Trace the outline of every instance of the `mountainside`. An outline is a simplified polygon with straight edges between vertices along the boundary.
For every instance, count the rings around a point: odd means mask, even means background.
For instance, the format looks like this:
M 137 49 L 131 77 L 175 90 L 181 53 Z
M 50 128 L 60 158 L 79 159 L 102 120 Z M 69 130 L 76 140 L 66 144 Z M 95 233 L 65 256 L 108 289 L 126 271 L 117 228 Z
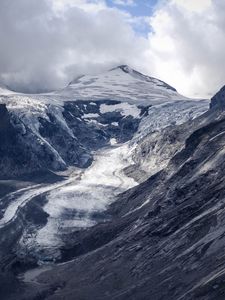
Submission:
M 225 119 L 224 111 L 216 105 L 207 112 L 194 120 L 175 126 L 177 132 L 182 138 L 183 144 L 171 159 L 166 167 L 141 184 L 119 195 L 116 201 L 109 207 L 108 212 L 111 216 L 111 220 L 97 225 L 83 232 L 75 232 L 69 246 L 64 251 L 64 259 L 74 259 L 65 264 L 54 267 L 49 267 L 49 270 L 39 269 L 40 275 L 32 279 L 32 272 L 26 274 L 25 281 L 27 285 L 23 299 L 33 299 L 37 297 L 44 299 L 90 299 L 90 294 L 93 299 L 186 299 L 218 299 L 224 299 L 224 194 L 224 165 L 225 157 L 224 147 Z
M 164 82 L 155 78 L 144 75 L 126 65 L 121 65 L 102 74 L 96 75 L 88 75 L 80 76 L 74 80 L 63 90 L 55 93 L 61 96 L 68 97 L 74 96 L 77 99 L 88 100 L 92 99 L 94 100 L 107 99 L 125 101 L 131 103 L 138 104 L 148 105 L 157 104 L 170 101 L 179 100 L 187 100 L 187 98 L 177 93 L 176 89 L 170 86 Z
M 90 299 L 90 294 L 95 299 L 144 299 L 151 294 L 154 299 L 163 299 L 162 286 L 154 284 L 160 280 L 167 282 L 171 275 L 171 293 L 167 299 L 176 299 L 177 289 L 173 285 L 181 273 L 173 271 L 174 265 L 168 265 L 179 254 L 182 237 L 178 235 L 179 240 L 170 240 L 170 234 L 202 213 L 200 207 L 205 205 L 205 199 L 202 195 L 209 189 L 214 190 L 214 186 L 203 182 L 209 183 L 206 175 L 202 177 L 201 168 L 205 168 L 205 160 L 210 162 L 214 157 L 209 148 L 217 151 L 221 145 L 220 138 L 223 132 L 223 116 L 222 105 L 217 105 L 217 100 L 212 100 L 211 109 L 207 112 L 209 104 L 208 100 L 193 100 L 179 95 L 174 88 L 159 80 L 144 75 L 126 66 L 120 66 L 102 74 L 93 76 L 87 75 L 80 77 L 69 84 L 65 89 L 47 94 L 32 95 L 11 93 L 0 95 L 1 176 L 0 181 L 0 278 L 5 288 L 0 290 L 1 299 L 15 299 L 15 292 L 20 294 L 19 299 L 75 299 Z M 171 274 L 162 267 L 168 257 L 167 267 L 172 269 Z M 166 243 L 172 244 L 170 257 L 165 254 L 169 251 Z M 36 278 L 47 269 L 51 272 Z M 207 207 L 214 204 L 210 197 Z M 10 287 L 13 282 L 15 288 L 12 292 Z M 195 204 L 195 193 L 199 203 Z M 201 190 L 197 189 L 200 180 Z M 71 260 L 66 264 L 59 264 Z
M 10 152 L 2 152 L 0 164 L 6 161 L 8 162 L 2 170 L 2 178 L 17 176 L 44 170 L 50 170 L 54 171 L 65 170 L 70 166 L 85 167 L 90 165 L 93 159 L 92 151 L 109 145 L 112 138 L 119 143 L 129 141 L 136 131 L 141 120 L 149 114 L 149 108 L 154 105 L 161 105 L 165 101 L 173 116 L 169 121 L 167 116 L 165 122 L 182 122 L 203 113 L 208 108 L 208 101 L 197 101 L 186 98 L 178 94 L 174 88 L 159 80 L 144 75 L 126 66 L 120 66 L 97 76 L 84 76 L 72 83 L 66 88 L 55 93 L 34 95 L 17 94 L 8 92 L 1 95 L 0 89 L 0 103 L 5 104 L 10 116 L 10 122 L 16 130 L 17 148 L 20 148 L 20 158 Z M 173 114 L 173 109 L 180 113 Z

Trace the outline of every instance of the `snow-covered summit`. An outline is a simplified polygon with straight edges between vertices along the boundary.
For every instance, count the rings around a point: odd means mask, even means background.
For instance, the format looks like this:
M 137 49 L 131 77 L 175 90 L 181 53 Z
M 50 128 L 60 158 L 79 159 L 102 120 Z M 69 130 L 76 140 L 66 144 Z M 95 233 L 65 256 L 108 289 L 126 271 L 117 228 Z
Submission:
M 16 107 L 26 107 L 28 102 L 33 104 L 34 108 L 38 105 L 36 104 L 46 105 L 50 104 L 63 106 L 65 102 L 72 101 L 90 101 L 113 100 L 130 103 L 129 104 L 138 106 L 140 105 L 144 106 L 159 105 L 165 103 L 183 100 L 189 101 L 190 99 L 178 93 L 175 88 L 160 80 L 143 74 L 133 69 L 126 65 L 121 65 L 96 75 L 83 75 L 78 77 L 69 83 L 65 88 L 48 93 L 36 94 L 22 94 L 11 91 L 5 86 L 0 86 L 0 101 L 6 103 L 8 107 L 12 105 Z M 1 96 L 8 96 L 3 98 L 1 100 Z
M 144 75 L 126 65 L 121 65 L 112 69 L 97 75 L 83 75 L 76 78 L 64 89 L 56 92 L 54 94 L 78 100 L 96 100 L 109 99 L 113 100 L 126 101 L 133 104 L 138 104 L 147 105 L 156 104 L 178 100 L 186 100 L 189 99 L 179 94 L 175 89 L 164 82 L 155 78 Z
M 127 65 L 121 65 L 114 68 L 109 71 L 121 70 L 125 73 L 126 73 L 135 78 L 143 81 L 150 82 L 154 83 L 160 86 L 164 86 L 164 87 L 173 91 L 177 92 L 176 89 L 164 82 L 153 77 L 148 76 L 141 73 L 133 69 Z

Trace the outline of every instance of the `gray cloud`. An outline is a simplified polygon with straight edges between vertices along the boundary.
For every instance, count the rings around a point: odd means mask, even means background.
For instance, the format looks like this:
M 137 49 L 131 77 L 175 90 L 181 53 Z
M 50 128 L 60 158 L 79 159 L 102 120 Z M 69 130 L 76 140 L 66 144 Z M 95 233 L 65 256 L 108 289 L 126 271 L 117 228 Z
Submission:
M 108 8 L 104 0 L 0 0 L 0 81 L 17 90 L 34 92 L 49 89 L 56 89 L 62 87 L 75 77 L 81 74 L 100 71 L 122 63 L 126 63 L 148 74 L 164 80 L 176 88 L 182 93 L 190 96 L 194 95 L 205 96 L 213 93 L 224 84 L 225 70 L 223 64 L 225 48 L 225 21 L 224 17 L 225 3 L 219 0 L 182 0 L 158 1 L 160 2 L 149 22 L 152 30 L 147 37 L 138 36 L 134 29 L 134 25 L 139 19 L 115 8 Z M 148 22 L 147 16 L 144 21 Z
M 88 72 L 113 66 L 118 63 L 135 61 L 138 55 L 146 45 L 146 41 L 142 38 L 136 37 L 134 32 L 131 27 L 125 20 L 124 13 L 117 10 L 106 8 L 99 10 L 96 3 L 96 11 L 92 8 L 91 12 L 77 5 L 56 13 L 51 4 L 50 0 L 1 0 L 0 21 L 0 39 L 1 43 L 0 52 L 0 81 L 4 82 L 15 89 L 24 90 L 30 89 L 31 91 L 58 88 L 64 85 L 74 77 L 84 72 Z

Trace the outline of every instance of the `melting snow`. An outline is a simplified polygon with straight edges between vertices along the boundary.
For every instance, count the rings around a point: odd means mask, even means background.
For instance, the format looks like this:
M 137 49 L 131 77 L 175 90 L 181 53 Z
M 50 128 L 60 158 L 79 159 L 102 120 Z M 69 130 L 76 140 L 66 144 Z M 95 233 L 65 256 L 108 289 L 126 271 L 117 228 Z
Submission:
M 132 105 L 128 103 L 124 102 L 125 103 L 121 103 L 113 105 L 104 104 L 100 105 L 100 111 L 102 114 L 110 112 L 115 112 L 113 111 L 119 112 L 124 116 L 128 116 L 130 115 L 134 117 L 134 118 L 138 118 L 141 112 L 141 111 L 136 105 Z
M 102 150 L 96 153 L 95 160 L 91 166 L 83 172 L 80 180 L 76 180 L 68 185 L 52 190 L 47 197 L 48 202 L 43 209 L 49 214 L 48 222 L 47 225 L 38 232 L 37 239 L 38 244 L 45 247 L 50 245 L 53 246 L 59 243 L 58 232 L 64 228 L 73 227 L 88 227 L 94 225 L 95 222 L 92 217 L 93 213 L 98 212 L 104 212 L 109 204 L 116 199 L 116 196 L 120 193 L 138 184 L 133 179 L 126 176 L 122 170 L 133 162 L 130 159 L 128 144 L 125 144 L 116 148 Z
M 87 113 L 89 114 L 85 114 L 81 117 L 85 119 L 97 118 L 100 116 L 96 113 Z
M 117 144 L 117 140 L 115 138 L 111 138 L 110 141 L 111 146 L 112 145 L 116 145 Z

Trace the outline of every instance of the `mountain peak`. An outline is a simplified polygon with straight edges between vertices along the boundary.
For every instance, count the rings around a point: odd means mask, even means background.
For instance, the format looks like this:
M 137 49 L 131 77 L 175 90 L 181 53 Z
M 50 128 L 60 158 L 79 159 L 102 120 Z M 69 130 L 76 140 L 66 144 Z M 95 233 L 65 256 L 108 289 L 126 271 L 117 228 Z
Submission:
M 124 64 L 125 65 L 120 65 L 111 69 L 110 71 L 119 70 L 121 70 L 126 73 L 131 73 L 135 71 L 130 67 L 129 66 Z
M 116 67 L 111 69 L 110 71 L 119 70 L 120 70 L 123 72 L 128 74 L 137 79 L 148 82 L 156 83 L 156 84 L 160 83 L 160 85 L 162 85 L 166 88 L 175 92 L 177 92 L 177 90 L 168 84 L 160 80 L 150 76 L 144 74 L 138 71 L 137 71 L 129 66 L 124 64 L 125 65 L 120 65 Z
M 106 99 L 122 101 L 126 101 L 130 103 L 138 103 L 144 105 L 152 105 L 170 101 L 188 99 L 178 94 L 175 88 L 160 80 L 137 71 L 126 64 L 121 64 L 107 71 L 93 75 L 83 75 L 76 78 L 69 84 L 67 88 L 63 89 L 61 95 L 63 93 L 65 97 L 72 97 L 81 100 L 91 100 L 95 99 L 99 100 Z

